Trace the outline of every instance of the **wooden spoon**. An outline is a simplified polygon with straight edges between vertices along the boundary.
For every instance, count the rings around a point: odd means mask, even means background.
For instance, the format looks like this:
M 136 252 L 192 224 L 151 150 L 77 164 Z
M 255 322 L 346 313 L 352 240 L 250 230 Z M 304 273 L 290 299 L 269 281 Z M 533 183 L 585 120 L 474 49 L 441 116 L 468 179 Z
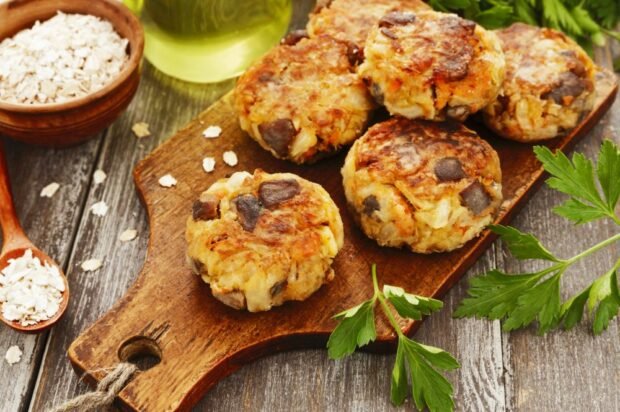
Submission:
M 8 260 L 21 257 L 29 248 L 32 252 L 34 257 L 38 258 L 42 263 L 57 267 L 63 279 L 65 286 L 65 290 L 62 294 L 62 301 L 57 312 L 50 319 L 28 326 L 23 326 L 18 322 L 6 320 L 0 313 L 0 320 L 12 328 L 20 332 L 29 333 L 39 333 L 53 326 L 63 315 L 67 307 L 69 299 L 69 289 L 67 280 L 62 270 L 58 264 L 38 248 L 29 240 L 21 227 L 15 212 L 11 194 L 10 185 L 2 140 L 0 140 L 0 225 L 2 229 L 3 241 L 3 246 L 0 252 L 0 271 L 8 265 Z

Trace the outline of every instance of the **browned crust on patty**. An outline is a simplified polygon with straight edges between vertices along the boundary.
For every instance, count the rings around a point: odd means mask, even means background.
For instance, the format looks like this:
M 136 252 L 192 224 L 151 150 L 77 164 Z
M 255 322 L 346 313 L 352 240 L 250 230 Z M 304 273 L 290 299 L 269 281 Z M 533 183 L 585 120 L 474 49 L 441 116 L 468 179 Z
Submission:
M 453 250 L 478 235 L 492 220 L 501 202 L 501 169 L 498 155 L 489 144 L 463 125 L 453 121 L 435 122 L 395 117 L 387 121 L 371 127 L 367 133 L 355 142 L 346 158 L 342 171 L 345 194 L 355 220 L 369 237 L 376 240 L 380 245 L 397 247 L 406 246 L 416 253 L 443 252 Z
M 462 121 L 468 116 L 482 109 L 494 100 L 499 92 L 504 70 L 504 60 L 499 41 L 496 36 L 470 21 L 461 18 L 456 15 L 429 11 L 411 12 L 389 12 L 370 33 L 364 49 L 365 60 L 358 68 L 358 73 L 366 80 L 375 99 L 386 107 L 391 114 L 433 120 L 441 120 L 447 117 Z
M 314 12 L 310 17 L 308 25 L 308 31 L 312 36 L 327 35 L 346 42 L 350 42 L 362 48 L 371 29 L 385 13 L 391 10 L 404 10 L 413 11 L 431 8 L 420 0 L 324 0 L 318 2 Z
M 496 31 L 504 51 L 506 63 L 506 74 L 502 87 L 501 95 L 485 109 L 484 116 L 485 123 L 499 135 L 513 140 L 529 142 L 549 139 L 561 134 L 575 126 L 583 114 L 590 110 L 594 102 L 594 86 L 596 67 L 587 54 L 571 39 L 564 34 L 551 29 L 534 27 L 521 23 L 516 23 L 509 27 Z
M 587 70 L 583 55 L 578 54 L 574 49 L 578 46 L 566 34 L 547 28 L 540 28 L 521 23 L 515 23 L 509 27 L 495 32 L 501 40 L 507 59 L 505 82 L 517 82 L 523 89 L 537 95 L 555 99 L 553 92 L 559 88 L 563 88 L 567 96 L 576 96 L 585 90 L 591 92 L 594 88 L 592 73 Z M 515 73 L 520 67 L 544 65 L 541 54 L 534 54 L 531 45 L 545 39 L 553 40 L 566 49 L 561 54 L 568 71 L 555 73 L 555 77 L 545 84 L 538 85 L 515 78 Z M 520 55 L 520 63 L 515 65 L 515 60 L 511 55 Z M 565 101 L 555 98 L 556 102 L 567 105 L 573 100 Z
M 277 246 L 308 245 L 301 250 L 316 250 L 316 245 L 319 240 L 318 235 L 311 230 L 329 223 L 323 218 L 324 214 L 320 212 L 325 200 L 317 196 L 316 190 L 305 181 L 299 178 L 294 179 L 298 186 L 293 195 L 279 203 L 266 205 L 261 200 L 261 186 L 265 183 L 274 184 L 291 181 L 291 177 L 283 178 L 274 177 L 259 169 L 254 172 L 254 179 L 248 179 L 235 198 L 250 197 L 255 198 L 259 207 L 258 217 L 250 231 L 243 224 L 243 218 L 226 222 L 226 237 L 213 237 L 210 249 L 227 256 L 225 250 L 230 250 L 230 253 L 238 253 L 247 242 L 273 247 Z
M 481 176 L 488 177 L 501 182 L 501 176 L 495 172 L 491 175 L 485 176 L 489 158 L 497 155 L 487 142 L 479 138 L 475 132 L 454 121 L 437 122 L 420 120 L 411 120 L 396 116 L 385 122 L 380 123 L 370 128 L 364 136 L 356 157 L 356 169 L 366 168 L 381 181 L 405 180 L 412 186 L 423 184 L 427 180 L 436 182 L 438 178 L 433 171 L 432 163 L 442 158 L 452 158 L 459 159 L 466 177 Z M 426 152 L 424 156 L 418 155 L 421 148 Z
M 257 169 L 253 175 L 246 172 L 234 172 L 229 178 L 216 181 L 200 197 L 199 202 L 207 205 L 218 213 L 191 215 L 187 222 L 186 237 L 188 244 L 188 259 L 193 270 L 209 283 L 214 297 L 237 309 L 247 308 L 251 312 L 268 310 L 289 300 L 304 300 L 323 284 L 332 280 L 335 272 L 329 267 L 343 244 L 343 228 L 338 208 L 325 190 L 316 184 L 289 173 L 269 174 Z
M 476 25 L 473 21 L 461 19 L 456 16 L 451 15 L 441 19 L 437 22 L 445 36 L 440 39 L 434 47 L 430 47 L 425 51 L 421 51 L 422 54 L 435 52 L 444 56 L 444 58 L 438 60 L 434 70 L 434 75 L 435 81 L 451 81 L 463 79 L 467 76 L 470 63 L 474 56 L 474 49 L 478 42 L 474 36 L 474 32 Z
M 303 38 L 293 44 L 283 44 L 273 49 L 264 56 L 262 60 L 250 67 L 238 81 L 238 88 L 242 88 L 246 91 L 251 92 L 255 95 L 259 95 L 265 83 L 273 83 L 277 85 L 285 85 L 293 81 L 302 80 L 308 77 L 324 77 L 328 75 L 338 75 L 351 73 L 355 70 L 350 63 L 347 57 L 347 45 L 329 37 L 323 36 L 315 39 Z
M 241 76 L 235 90 L 235 106 L 242 122 L 242 127 L 264 147 L 280 158 L 289 158 L 299 163 L 310 162 L 332 153 L 344 144 L 349 143 L 362 133 L 374 104 L 363 82 L 355 72 L 355 60 L 349 45 L 326 36 L 304 38 L 291 45 L 282 44 L 271 51 Z M 316 136 L 318 142 L 296 157 L 291 154 L 296 138 L 306 132 Z

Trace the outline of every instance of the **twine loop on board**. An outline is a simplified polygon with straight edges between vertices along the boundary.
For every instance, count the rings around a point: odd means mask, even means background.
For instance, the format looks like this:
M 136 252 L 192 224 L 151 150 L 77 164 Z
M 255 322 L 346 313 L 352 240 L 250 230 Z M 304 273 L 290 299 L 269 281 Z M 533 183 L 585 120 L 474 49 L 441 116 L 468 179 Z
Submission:
M 50 412 L 91 411 L 97 408 L 109 406 L 112 404 L 115 398 L 138 369 L 136 365 L 127 362 L 123 362 L 115 366 L 98 384 L 95 391 L 80 395 L 68 401 L 61 405 L 50 410 Z

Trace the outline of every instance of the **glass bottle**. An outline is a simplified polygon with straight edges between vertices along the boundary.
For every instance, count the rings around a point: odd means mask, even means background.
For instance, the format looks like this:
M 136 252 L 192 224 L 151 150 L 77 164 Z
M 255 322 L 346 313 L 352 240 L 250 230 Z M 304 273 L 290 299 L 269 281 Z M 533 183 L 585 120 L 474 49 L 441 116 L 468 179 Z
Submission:
M 191 82 L 206 83 L 217 82 L 239 75 L 255 60 L 276 44 L 286 31 L 291 17 L 292 8 L 291 0 L 124 0 L 125 4 L 140 17 L 144 27 L 146 39 L 145 56 L 157 68 L 168 75 Z

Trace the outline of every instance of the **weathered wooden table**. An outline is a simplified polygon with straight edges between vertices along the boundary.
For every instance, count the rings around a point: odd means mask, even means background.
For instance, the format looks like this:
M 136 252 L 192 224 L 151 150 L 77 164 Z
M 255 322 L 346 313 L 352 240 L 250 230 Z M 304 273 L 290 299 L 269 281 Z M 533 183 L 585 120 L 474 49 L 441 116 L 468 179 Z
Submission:
M 145 62 L 140 90 L 127 111 L 108 129 L 84 145 L 64 150 L 41 149 L 7 141 L 7 154 L 17 209 L 29 237 L 65 267 L 71 286 L 72 300 L 65 318 L 51 332 L 36 336 L 21 335 L 6 328 L 0 329 L 0 356 L 13 344 L 24 350 L 21 362 L 11 366 L 0 360 L 0 411 L 43 411 L 89 389 L 74 373 L 65 354 L 71 341 L 112 306 L 131 285 L 143 263 L 148 236 L 145 214 L 133 186 L 131 175 L 134 164 L 233 86 L 233 81 L 215 85 L 198 86 L 172 80 Z M 415 337 L 420 341 L 445 348 L 456 356 L 463 367 L 449 376 L 454 384 L 458 410 L 485 411 L 517 410 L 522 411 L 620 411 L 620 323 L 617 318 L 602 336 L 592 337 L 589 321 L 568 332 L 554 332 L 540 338 L 533 329 L 503 334 L 498 321 L 451 319 L 451 312 L 465 295 L 466 278 L 445 295 L 445 309 L 425 322 Z M 358 354 L 340 362 L 331 361 L 324 350 L 306 350 L 273 355 L 245 367 L 217 385 L 195 409 L 203 411 L 371 411 L 396 410 L 388 400 L 393 355 Z M 606 222 L 596 222 L 576 228 L 549 211 L 563 197 L 543 187 L 513 222 L 520 229 L 536 233 L 554 251 L 566 258 L 611 235 L 618 228 Z M 606 272 L 620 253 L 617 245 L 574 267 L 564 283 L 566 294 L 580 290 L 592 276 Z M 576 148 L 592 158 L 605 137 L 620 143 L 620 102 L 616 102 L 608 115 Z M 514 260 L 498 241 L 465 277 L 496 267 L 512 272 L 532 269 L 531 265 Z M 618 43 L 596 51 L 596 62 L 610 68 L 612 55 L 620 55 Z M 296 1 L 293 26 L 302 26 L 313 0 Z M 130 131 L 132 124 L 141 121 L 149 123 L 154 136 L 139 140 Z M 105 265 L 99 272 L 85 273 L 80 268 L 81 262 L 94 257 L 103 259 Z M 111 209 L 103 219 L 89 213 L 90 205 L 104 199 Z M 60 182 L 61 188 L 52 199 L 39 198 L 40 189 L 50 182 Z M 127 227 L 139 230 L 138 240 L 121 244 L 116 237 Z M 95 186 L 91 178 L 97 168 L 109 174 L 104 184 Z M 412 410 L 411 402 L 404 409 Z

